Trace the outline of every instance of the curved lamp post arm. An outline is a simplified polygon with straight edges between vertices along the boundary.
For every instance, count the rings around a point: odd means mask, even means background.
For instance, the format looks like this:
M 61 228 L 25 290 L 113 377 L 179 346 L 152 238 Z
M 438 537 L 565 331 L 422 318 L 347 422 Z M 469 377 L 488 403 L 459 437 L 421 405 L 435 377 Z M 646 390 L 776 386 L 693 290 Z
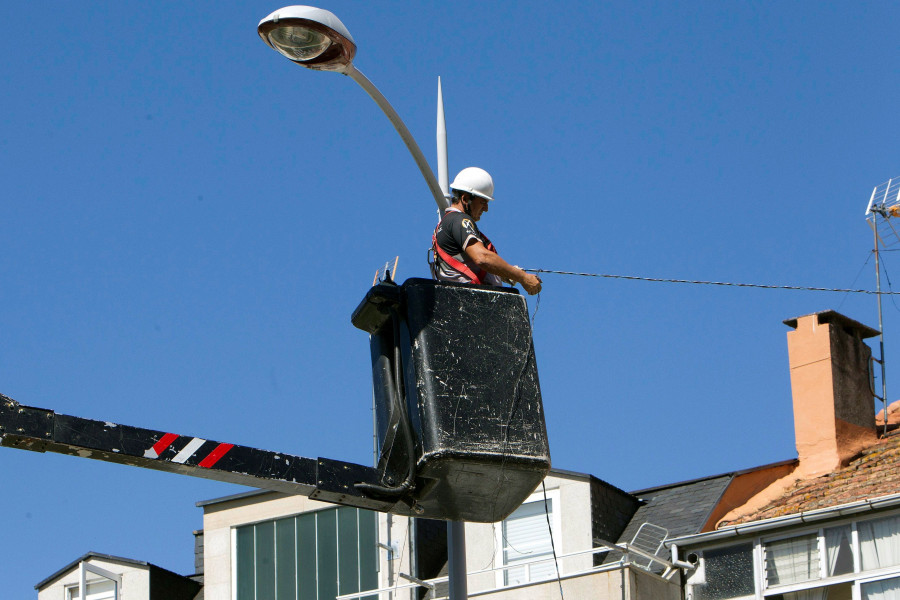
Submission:
M 419 168 L 434 198 L 439 210 L 443 210 L 449 206 L 449 202 L 442 191 L 439 184 L 424 155 L 408 129 L 395 110 L 383 95 L 368 78 L 350 63 L 341 72 L 347 75 L 363 88 L 378 105 L 396 129 Z

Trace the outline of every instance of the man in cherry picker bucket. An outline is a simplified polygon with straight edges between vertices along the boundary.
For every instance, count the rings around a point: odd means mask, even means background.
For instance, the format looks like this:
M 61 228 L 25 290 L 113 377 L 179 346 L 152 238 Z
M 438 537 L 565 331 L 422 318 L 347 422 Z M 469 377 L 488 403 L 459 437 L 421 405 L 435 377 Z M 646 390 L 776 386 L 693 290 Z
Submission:
M 489 209 L 489 202 L 493 200 L 493 180 L 487 172 L 477 167 L 469 167 L 460 171 L 450 186 L 452 194 L 452 204 L 445 212 L 433 235 L 434 262 L 431 267 L 434 278 L 439 280 L 488 285 L 502 286 L 503 282 L 520 283 L 528 294 L 533 295 L 541 292 L 542 282 L 540 278 L 506 262 L 497 252 L 490 240 L 477 228 L 476 223 Z

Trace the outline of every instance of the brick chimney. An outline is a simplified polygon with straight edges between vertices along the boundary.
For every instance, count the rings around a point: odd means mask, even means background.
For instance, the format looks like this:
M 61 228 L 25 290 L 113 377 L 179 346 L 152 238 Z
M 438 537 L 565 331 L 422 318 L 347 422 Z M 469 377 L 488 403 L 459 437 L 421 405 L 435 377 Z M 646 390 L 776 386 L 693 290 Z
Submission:
M 795 330 L 787 334 L 796 441 L 801 470 L 806 478 L 832 473 L 877 439 L 873 394 L 870 388 L 869 365 L 872 351 L 862 340 L 879 335 L 878 331 L 833 311 L 825 311 L 783 321 Z

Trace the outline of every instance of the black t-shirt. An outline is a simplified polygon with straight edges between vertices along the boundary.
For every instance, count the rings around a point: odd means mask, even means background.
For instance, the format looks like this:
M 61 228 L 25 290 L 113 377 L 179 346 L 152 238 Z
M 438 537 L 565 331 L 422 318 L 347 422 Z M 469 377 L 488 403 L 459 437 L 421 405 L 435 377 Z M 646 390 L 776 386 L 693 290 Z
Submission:
M 464 252 L 464 248 L 474 241 L 479 241 L 487 246 L 488 242 L 478 229 L 473 219 L 465 213 L 455 210 L 447 210 L 435 235 L 437 245 L 445 252 L 458 261 L 462 262 L 475 274 L 481 273 L 480 268 L 472 262 Z M 452 267 L 437 256 L 436 260 L 438 265 L 438 279 L 468 283 L 472 282 L 471 278 Z M 502 285 L 500 279 L 494 275 L 483 272 L 481 276 L 483 284 Z

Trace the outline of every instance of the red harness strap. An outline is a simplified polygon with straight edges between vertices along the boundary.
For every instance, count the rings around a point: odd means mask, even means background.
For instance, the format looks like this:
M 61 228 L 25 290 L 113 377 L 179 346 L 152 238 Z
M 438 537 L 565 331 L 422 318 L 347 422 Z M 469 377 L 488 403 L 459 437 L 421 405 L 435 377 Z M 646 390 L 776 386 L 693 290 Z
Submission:
M 444 213 L 443 217 L 436 227 L 432 237 L 433 249 L 435 255 L 452 268 L 469 278 L 473 284 L 483 284 L 483 279 L 488 273 L 480 268 L 478 274 L 474 272 L 464 263 L 456 259 L 439 246 L 436 239 L 436 235 L 449 211 Z M 492 252 L 497 253 L 495 247 L 485 235 L 481 234 L 487 249 Z

